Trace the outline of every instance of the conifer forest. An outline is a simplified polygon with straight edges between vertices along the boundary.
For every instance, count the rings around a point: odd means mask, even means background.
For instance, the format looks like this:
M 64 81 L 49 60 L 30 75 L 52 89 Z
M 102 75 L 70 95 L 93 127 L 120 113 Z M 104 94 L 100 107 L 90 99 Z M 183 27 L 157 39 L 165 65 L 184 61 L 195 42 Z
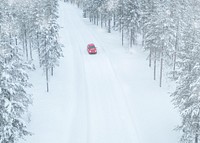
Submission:
M 117 32 L 120 34 L 121 46 L 128 42 L 129 48 L 134 48 L 134 45 L 141 45 L 142 50 L 147 54 L 146 61 L 153 72 L 151 81 L 156 80 L 159 82 L 158 86 L 162 89 L 164 78 L 168 78 L 175 86 L 174 91 L 169 95 L 174 108 L 178 111 L 181 121 L 174 129 L 181 134 L 179 141 L 182 143 L 200 143 L 200 53 L 200 0 L 1 0 L 0 5 L 0 143 L 20 143 L 19 140 L 24 138 L 33 134 L 27 127 L 31 121 L 29 107 L 33 102 L 34 93 L 28 92 L 34 85 L 29 80 L 29 73 L 37 70 L 34 64 L 36 60 L 44 74 L 43 76 L 46 82 L 44 87 L 45 92 L 50 92 L 55 89 L 49 85 L 50 79 L 56 75 L 55 68 L 59 68 L 60 59 L 64 58 L 63 49 L 68 47 L 60 42 L 59 33 L 62 29 L 58 22 L 59 14 L 59 3 L 67 3 L 73 5 L 82 10 L 82 18 L 87 19 L 89 22 L 106 30 L 107 33 Z M 167 77 L 163 75 L 167 73 Z

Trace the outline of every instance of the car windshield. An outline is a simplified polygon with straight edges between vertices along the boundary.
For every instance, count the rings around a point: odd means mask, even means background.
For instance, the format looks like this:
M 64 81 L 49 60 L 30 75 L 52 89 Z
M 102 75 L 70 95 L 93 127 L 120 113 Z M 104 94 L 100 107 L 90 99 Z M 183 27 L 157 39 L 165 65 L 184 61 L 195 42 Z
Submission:
M 90 49 L 95 48 L 95 46 L 89 46 Z

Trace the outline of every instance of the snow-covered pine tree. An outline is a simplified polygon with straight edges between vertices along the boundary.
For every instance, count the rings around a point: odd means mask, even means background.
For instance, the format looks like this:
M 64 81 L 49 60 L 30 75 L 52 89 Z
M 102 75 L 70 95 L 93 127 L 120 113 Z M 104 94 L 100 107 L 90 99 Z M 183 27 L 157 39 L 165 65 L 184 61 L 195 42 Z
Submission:
M 17 2 L 15 6 L 19 7 L 16 9 L 18 10 L 17 13 L 18 17 L 19 31 L 20 31 L 19 34 L 20 41 L 22 42 L 23 49 L 23 53 L 24 57 L 28 62 L 29 58 L 28 41 L 29 25 L 28 10 L 28 6 L 27 8 L 28 4 L 26 2 L 22 3 L 21 2 Z
M 86 9 L 85 9 L 89 15 L 90 22 L 94 22 L 93 23 L 98 25 L 99 15 L 99 9 L 102 5 L 105 0 L 87 0 L 85 3 Z
M 118 7 L 117 5 L 115 12 L 116 10 L 115 16 L 116 16 L 115 20 L 116 18 L 116 24 L 115 29 L 120 31 L 122 34 L 122 46 L 124 43 L 124 15 L 125 7 L 124 0 L 119 0 L 118 3 Z
M 198 143 L 200 139 L 199 138 L 200 128 L 199 123 L 200 125 L 200 56 L 199 58 L 200 52 L 200 39 L 199 41 L 200 33 L 200 28 L 198 24 L 200 19 L 199 12 L 200 7 L 199 2 L 191 0 L 193 1 L 187 1 L 186 5 L 182 4 L 182 20 L 185 20 L 181 24 L 181 38 L 179 38 L 179 48 L 177 52 L 177 59 L 176 63 L 177 67 L 176 73 L 177 87 L 175 91 L 172 95 L 174 104 L 179 110 L 182 120 L 181 124 L 177 128 L 182 134 L 180 141 L 183 143 Z
M 170 2 L 168 1 L 161 1 L 163 2 L 158 1 L 153 4 L 153 6 L 154 8 L 150 15 L 149 21 L 144 24 L 144 27 L 146 32 L 144 37 L 145 39 L 145 49 L 151 50 L 150 51 L 150 53 L 149 58 L 154 59 L 154 81 L 156 78 L 156 71 L 157 60 L 160 60 L 160 87 L 162 84 L 162 74 L 164 58 L 166 60 L 171 57 L 170 56 L 169 52 L 173 50 L 170 50 L 174 47 L 175 31 L 175 27 L 173 19 L 171 18 L 170 7 Z
M 178 77 L 179 77 L 177 81 L 178 85 L 175 92 L 172 94 L 174 103 L 175 105 L 179 110 L 182 118 L 182 122 L 181 124 L 177 129 L 181 131 L 182 135 L 181 142 L 185 143 L 189 143 L 195 141 L 193 140 L 197 140 L 194 142 L 197 143 L 199 139 L 198 137 L 200 130 L 199 126 L 200 120 L 200 66 L 200 60 L 199 56 L 200 54 L 200 50 L 199 45 L 200 47 L 200 42 L 198 37 L 200 36 L 200 28 L 197 32 L 196 30 L 191 33 L 190 28 L 190 27 L 187 28 L 188 32 L 185 38 L 185 46 L 180 49 L 182 50 L 179 50 L 178 55 L 179 60 L 177 63 L 178 67 L 178 71 L 177 73 Z
M 58 63 L 59 58 L 63 56 L 62 53 L 62 45 L 59 43 L 58 34 L 59 27 L 56 20 L 57 20 L 58 16 L 57 17 L 58 7 L 58 1 L 52 0 L 50 2 L 46 3 L 45 10 L 45 21 L 47 22 L 46 25 L 43 25 L 41 34 L 40 35 L 40 41 L 41 41 L 40 45 L 40 49 L 41 53 L 40 60 L 41 65 L 44 70 L 46 74 L 47 88 L 47 93 L 49 90 L 49 70 L 51 70 L 51 75 L 53 75 L 53 69 L 54 67 L 59 65 L 59 61 Z
M 124 11 L 124 22 L 123 20 L 124 25 L 124 29 L 126 32 L 126 34 L 130 42 L 130 46 L 132 47 L 132 46 L 136 41 L 138 31 L 139 33 L 140 27 L 140 23 L 139 25 L 140 19 L 140 13 L 139 4 L 137 0 L 124 0 L 124 6 L 126 7 Z
M 108 4 L 107 6 L 108 2 L 107 0 L 101 0 L 98 8 L 100 14 L 101 28 L 106 27 L 107 27 L 108 24 L 107 24 L 110 14 L 108 10 Z M 108 28 L 108 32 L 112 31 L 111 30 L 109 26 Z
M 142 37 L 142 46 L 144 46 L 145 42 L 145 35 L 147 31 L 145 25 L 150 20 L 151 16 L 150 16 L 152 12 L 153 14 L 154 9 L 153 4 L 154 6 L 153 1 L 154 0 L 142 0 L 137 3 L 139 3 L 140 15 L 140 26 Z M 149 58 L 149 67 L 151 67 L 151 57 L 150 57 Z M 151 50 L 149 55 L 150 56 L 152 56 L 151 55 Z
M 114 10 L 111 4 L 113 4 L 108 0 L 105 0 L 101 1 L 101 6 L 100 4 L 99 10 L 101 14 L 101 24 L 103 27 L 103 21 L 105 25 L 105 27 L 107 27 L 107 32 L 110 33 L 111 33 L 112 25 L 111 27 L 111 22 L 114 11 Z
M 16 37 L 18 37 L 18 32 L 17 16 L 18 16 L 15 10 L 10 5 L 7 0 L 3 0 L 0 4 L 0 44 L 0 143 L 15 143 L 21 138 L 31 133 L 27 131 L 26 125 L 27 126 L 27 119 L 28 106 L 32 103 L 31 96 L 25 91 L 30 85 L 28 82 L 27 70 L 31 68 L 21 60 L 22 58 L 20 54 L 19 49 L 17 42 Z
M 0 44 L 0 48 L 4 50 L 0 54 L 0 108 L 0 142 L 3 143 L 16 143 L 19 139 L 24 137 L 25 136 L 30 134 L 27 130 L 27 119 L 26 121 L 25 114 L 26 116 L 28 110 L 28 106 L 32 103 L 31 96 L 26 91 L 27 88 L 31 86 L 28 82 L 27 68 L 28 69 L 30 68 L 29 67 L 21 61 L 20 57 L 14 51 L 13 53 L 14 49 L 13 45 L 11 45 L 10 41 L 10 37 L 3 31 L 2 31 L 0 39 L 1 39 Z
M 188 18 L 190 17 L 191 13 L 192 12 L 188 12 L 187 7 L 188 9 L 188 2 L 183 2 L 180 0 L 176 1 L 171 1 L 169 7 L 170 5 L 169 11 L 170 9 L 170 16 L 173 20 L 174 24 L 174 36 L 175 34 L 174 43 L 174 47 L 173 45 L 171 49 L 169 49 L 169 54 L 171 57 L 172 58 L 168 60 L 169 65 L 172 67 L 172 74 L 174 79 L 178 78 L 177 77 L 176 74 L 177 58 L 177 54 L 181 48 L 179 47 L 184 47 L 184 42 L 183 37 L 186 26 L 187 28 L 188 22 Z

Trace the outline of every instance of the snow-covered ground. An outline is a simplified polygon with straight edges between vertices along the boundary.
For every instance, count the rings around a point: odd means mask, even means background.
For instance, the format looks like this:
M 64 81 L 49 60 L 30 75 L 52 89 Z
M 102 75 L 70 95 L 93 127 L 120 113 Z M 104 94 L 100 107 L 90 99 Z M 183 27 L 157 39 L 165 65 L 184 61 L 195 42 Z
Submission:
M 50 81 L 50 92 L 46 93 L 46 86 L 44 73 L 39 68 L 36 63 L 37 70 L 30 74 L 32 82 L 34 86 L 31 91 L 34 95 L 34 102 L 31 108 L 31 120 L 29 130 L 33 132 L 32 136 L 26 138 L 26 143 L 176 143 L 179 138 L 178 132 L 172 131 L 179 122 L 179 117 L 170 100 L 167 87 L 160 88 L 157 81 L 153 81 L 152 76 L 152 71 L 148 66 L 145 55 L 140 47 L 133 47 L 130 53 L 125 46 L 121 47 L 120 33 L 114 32 L 109 34 L 103 29 L 90 23 L 88 19 L 82 18 L 82 12 L 77 7 L 60 1 L 59 19 L 59 23 L 62 28 L 60 31 L 60 38 L 65 47 L 63 48 L 64 56 L 60 62 L 60 66 L 55 70 L 55 74 Z M 87 43 L 94 43 L 97 47 L 98 53 L 95 55 L 89 55 L 86 50 Z

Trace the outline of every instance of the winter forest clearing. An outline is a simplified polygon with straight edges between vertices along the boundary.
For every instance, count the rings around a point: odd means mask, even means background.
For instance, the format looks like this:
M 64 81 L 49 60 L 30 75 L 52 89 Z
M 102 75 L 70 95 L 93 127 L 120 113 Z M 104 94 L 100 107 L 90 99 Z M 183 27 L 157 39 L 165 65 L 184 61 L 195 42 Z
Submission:
M 0 121 L 0 143 L 118 143 L 179 143 L 199 143 L 199 80 L 200 71 L 199 48 L 199 18 L 200 2 L 192 0 L 183 2 L 179 0 L 175 1 L 145 0 L 48 0 L 37 0 L 29 1 L 15 0 L 11 1 L 3 0 L 0 4 Z M 88 54 L 86 46 L 90 43 L 95 43 L 98 53 L 94 55 Z

